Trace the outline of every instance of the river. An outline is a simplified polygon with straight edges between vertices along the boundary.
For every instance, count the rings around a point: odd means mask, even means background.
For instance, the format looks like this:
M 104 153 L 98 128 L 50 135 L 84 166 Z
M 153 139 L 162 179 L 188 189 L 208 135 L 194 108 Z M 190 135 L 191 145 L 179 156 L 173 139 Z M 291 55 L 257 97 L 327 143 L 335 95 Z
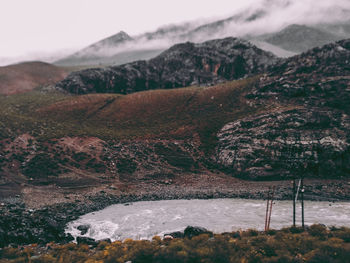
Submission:
M 84 236 L 93 238 L 97 240 L 108 238 L 112 240 L 122 240 L 126 238 L 141 239 L 149 239 L 156 235 L 162 236 L 163 234 L 182 230 L 187 226 L 200 226 L 217 233 L 252 228 L 259 230 L 264 230 L 266 206 L 266 201 L 260 200 L 232 199 L 222 199 L 200 200 L 176 200 L 154 201 L 146 201 L 124 204 L 113 205 L 99 211 L 87 214 L 72 222 L 67 225 L 66 232 L 71 233 L 74 237 L 81 236 L 80 231 L 76 228 L 80 225 L 90 225 L 90 228 Z M 350 227 L 350 202 L 338 202 L 334 203 L 326 202 L 305 201 L 305 224 L 310 225 L 314 223 L 320 223 L 330 226 L 346 226 Z M 271 228 L 278 229 L 292 225 L 292 201 L 275 201 L 272 209 Z M 301 225 L 301 213 L 300 202 L 297 205 L 297 223 Z

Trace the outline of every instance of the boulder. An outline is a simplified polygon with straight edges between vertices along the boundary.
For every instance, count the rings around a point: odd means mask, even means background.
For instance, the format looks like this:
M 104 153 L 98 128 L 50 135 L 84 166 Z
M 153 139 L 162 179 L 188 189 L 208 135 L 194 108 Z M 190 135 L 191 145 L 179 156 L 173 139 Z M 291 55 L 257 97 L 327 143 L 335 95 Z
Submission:
M 95 240 L 95 239 L 87 237 L 77 237 L 77 243 L 80 244 L 85 244 L 93 246 L 97 246 L 98 242 L 96 241 Z
M 203 234 L 209 234 L 211 237 L 213 234 L 213 233 L 202 227 L 190 226 L 188 226 L 184 231 L 184 237 L 191 238 L 195 236 L 197 236 Z
M 81 235 L 85 235 L 87 233 L 91 226 L 87 224 L 83 225 L 80 225 L 76 228 L 81 231 Z
M 106 238 L 104 239 L 99 240 L 96 242 L 100 243 L 98 242 L 103 242 L 112 243 L 111 239 L 110 238 Z
M 170 236 L 174 238 L 183 238 L 184 236 L 184 232 L 178 231 L 175 232 L 164 234 L 164 238 L 166 236 Z

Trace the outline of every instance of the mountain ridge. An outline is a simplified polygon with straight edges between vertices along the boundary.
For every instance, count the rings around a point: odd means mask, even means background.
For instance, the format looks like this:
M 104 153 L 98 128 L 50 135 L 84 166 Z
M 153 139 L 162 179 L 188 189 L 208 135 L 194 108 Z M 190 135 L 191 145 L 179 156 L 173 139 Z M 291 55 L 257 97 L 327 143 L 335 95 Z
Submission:
M 311 48 L 342 39 L 350 37 L 350 20 L 346 17 L 350 17 L 350 7 L 334 5 L 327 9 L 323 6 L 313 7 L 301 11 L 305 16 L 305 18 L 296 19 L 294 15 L 295 1 L 279 2 L 281 1 L 261 1 L 256 4 L 244 9 L 224 18 L 202 22 L 187 22 L 183 24 L 177 24 L 161 27 L 157 30 L 133 36 L 131 41 L 122 48 L 118 49 L 116 44 L 115 48 L 111 50 L 111 44 L 104 47 L 110 52 L 102 52 L 99 56 L 98 52 L 92 52 L 91 55 L 96 57 L 89 60 L 83 58 L 68 61 L 66 65 L 74 64 L 95 66 L 97 65 L 112 66 L 130 62 L 141 59 L 150 59 L 164 50 L 175 44 L 188 41 L 195 42 L 201 42 L 213 39 L 229 37 L 236 37 L 254 41 L 259 40 L 264 42 L 277 44 L 278 48 L 285 49 L 286 56 L 290 51 L 299 53 Z M 316 9 L 326 16 L 330 16 L 329 20 L 308 20 L 306 16 L 313 16 Z M 128 52 L 135 51 L 137 54 L 126 59 L 118 56 L 119 53 Z M 294 32 L 296 38 L 293 38 L 293 34 L 288 34 L 288 28 L 294 25 L 301 25 Z M 287 20 L 281 22 L 278 16 L 285 15 Z M 110 56 L 114 59 L 106 59 L 106 53 Z M 259 46 L 263 48 L 267 46 L 263 44 Z M 265 49 L 268 51 L 274 51 L 274 49 Z M 113 35 L 109 38 L 112 40 L 115 35 Z M 287 43 L 293 41 L 293 45 Z M 281 52 L 275 52 L 276 56 Z M 141 51 L 148 51 L 144 53 Z
M 56 85 L 57 87 L 70 92 L 79 94 L 92 92 L 94 93 L 109 92 L 120 93 L 124 94 L 143 90 L 167 88 L 183 87 L 191 85 L 208 85 L 230 80 L 241 78 L 245 76 L 264 72 L 268 66 L 273 64 L 278 60 L 273 54 L 264 51 L 258 48 L 246 41 L 234 38 L 227 38 L 223 39 L 213 40 L 197 44 L 189 42 L 175 45 L 149 61 L 139 61 L 119 66 L 100 69 L 90 69 L 72 73 L 64 80 Z

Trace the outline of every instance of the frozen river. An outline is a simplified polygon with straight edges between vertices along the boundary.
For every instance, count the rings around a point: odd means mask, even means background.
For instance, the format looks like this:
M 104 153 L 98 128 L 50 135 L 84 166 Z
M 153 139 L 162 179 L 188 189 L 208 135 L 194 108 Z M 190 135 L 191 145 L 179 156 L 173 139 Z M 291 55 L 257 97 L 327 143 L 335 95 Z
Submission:
M 77 220 L 70 223 L 67 226 L 66 232 L 70 233 L 75 237 L 80 235 L 80 231 L 76 229 L 80 225 L 90 225 L 90 228 L 84 236 L 93 238 L 97 240 L 108 238 L 112 240 L 122 240 L 126 238 L 141 239 L 149 239 L 156 235 L 182 230 L 188 226 L 200 226 L 217 233 L 251 228 L 263 230 L 266 210 L 266 201 L 260 200 L 230 199 L 213 199 L 211 200 L 182 200 L 148 201 L 114 205 L 108 207 L 102 210 L 84 215 Z M 350 227 L 350 203 L 340 202 L 336 203 L 305 201 L 305 224 L 310 225 L 314 223 L 320 223 L 330 226 L 346 226 Z M 271 228 L 276 229 L 292 225 L 292 201 L 275 201 L 273 207 L 271 221 Z M 300 205 L 298 202 L 297 209 L 297 222 L 300 226 Z

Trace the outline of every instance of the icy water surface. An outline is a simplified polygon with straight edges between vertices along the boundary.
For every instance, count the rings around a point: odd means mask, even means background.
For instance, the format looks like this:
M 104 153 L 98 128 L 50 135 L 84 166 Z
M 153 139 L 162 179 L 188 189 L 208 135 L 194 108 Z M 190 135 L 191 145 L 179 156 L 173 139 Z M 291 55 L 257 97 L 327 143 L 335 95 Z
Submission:
M 71 233 L 74 237 L 81 236 L 80 231 L 76 229 L 79 225 L 88 224 L 91 226 L 85 236 L 93 238 L 97 240 L 108 238 L 112 240 L 122 240 L 126 238 L 141 239 L 149 239 L 156 235 L 182 230 L 187 226 L 200 226 L 217 233 L 242 229 L 254 228 L 259 230 L 263 230 L 266 210 L 266 201 L 260 200 L 230 199 L 213 199 L 211 200 L 182 200 L 148 201 L 114 205 L 108 207 L 102 210 L 84 215 L 77 220 L 70 223 L 67 226 L 66 232 Z M 305 222 L 308 226 L 314 223 L 321 223 L 330 226 L 346 226 L 350 227 L 350 203 L 341 202 L 335 203 L 305 201 Z M 278 229 L 292 224 L 292 201 L 275 201 L 272 212 L 271 228 Z M 300 223 L 300 203 L 297 206 L 297 222 Z

